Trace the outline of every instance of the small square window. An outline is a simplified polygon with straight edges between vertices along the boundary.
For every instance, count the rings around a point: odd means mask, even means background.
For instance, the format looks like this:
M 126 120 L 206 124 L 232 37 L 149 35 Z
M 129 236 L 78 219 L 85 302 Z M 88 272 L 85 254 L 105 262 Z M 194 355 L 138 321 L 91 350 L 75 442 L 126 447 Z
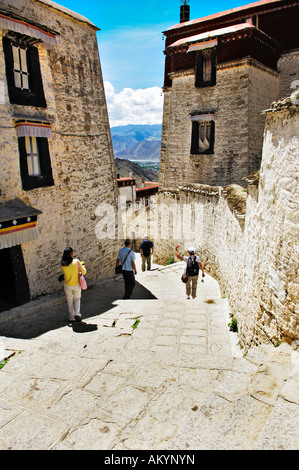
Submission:
M 192 121 L 192 137 L 191 150 L 191 154 L 214 154 L 214 144 L 215 128 L 215 124 L 213 120 L 209 121 L 204 120 Z

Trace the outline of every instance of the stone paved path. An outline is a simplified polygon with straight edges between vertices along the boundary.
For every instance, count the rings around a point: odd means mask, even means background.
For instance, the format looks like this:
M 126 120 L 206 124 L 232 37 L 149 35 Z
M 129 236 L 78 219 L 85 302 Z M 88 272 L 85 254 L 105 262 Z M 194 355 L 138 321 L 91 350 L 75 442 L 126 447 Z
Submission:
M 63 296 L 58 296 L 44 304 L 40 301 L 10 312 L 10 322 L 0 323 L 0 359 L 12 355 L 0 372 L 0 449 L 101 449 L 110 450 L 281 449 L 299 449 L 299 379 L 298 352 L 285 344 L 275 349 L 271 345 L 255 348 L 244 358 L 238 344 L 237 336 L 228 330 L 229 308 L 226 298 L 222 300 L 217 282 L 208 275 L 199 286 L 197 299 L 187 301 L 180 278 L 184 264 L 178 263 L 166 268 L 155 266 L 151 272 L 138 274 L 133 300 L 123 301 L 123 280 L 118 278 L 95 283 L 89 282 L 90 289 L 83 293 L 82 308 L 83 322 L 71 328 L 65 324 L 66 306 Z M 33 305 L 37 313 L 13 319 L 17 315 L 27 315 Z

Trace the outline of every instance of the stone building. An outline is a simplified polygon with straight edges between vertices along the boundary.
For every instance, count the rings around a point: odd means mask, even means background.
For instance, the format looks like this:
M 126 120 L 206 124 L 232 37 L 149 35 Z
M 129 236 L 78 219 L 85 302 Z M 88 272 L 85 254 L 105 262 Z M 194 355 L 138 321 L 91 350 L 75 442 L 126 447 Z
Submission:
M 150 203 L 151 199 L 155 197 L 159 190 L 159 184 L 156 182 L 145 182 L 143 187 L 139 188 L 136 189 L 136 203 L 138 207 L 141 205 L 145 207 L 147 207 Z
M 119 174 L 117 180 L 119 190 L 119 194 L 120 198 L 124 198 L 126 203 L 126 206 L 129 207 L 133 204 L 135 204 L 136 198 L 136 179 L 132 177 L 119 177 Z
M 274 101 L 289 95 L 299 81 L 299 35 L 298 31 L 299 2 L 291 0 L 262 0 L 254 3 L 206 17 L 193 20 L 189 18 L 189 5 L 182 5 L 181 23 L 163 32 L 166 38 L 165 57 L 164 108 L 160 172 L 160 187 L 165 188 L 196 183 L 213 185 L 246 184 L 244 178 L 259 169 L 261 160 L 265 117 L 262 113 Z
M 63 249 L 68 245 L 72 246 L 76 255 L 85 261 L 89 278 L 100 278 L 110 274 L 112 261 L 115 255 L 111 240 L 98 240 L 94 232 L 97 223 L 96 208 L 104 202 L 116 208 L 118 192 L 108 116 L 96 35 L 98 28 L 87 19 L 49 0 L 0 0 L 0 165 L 1 169 L 0 184 L 0 264 L 6 267 L 0 283 L 0 312 L 40 295 L 52 292 L 61 288 L 57 280 L 60 270 L 60 261 Z

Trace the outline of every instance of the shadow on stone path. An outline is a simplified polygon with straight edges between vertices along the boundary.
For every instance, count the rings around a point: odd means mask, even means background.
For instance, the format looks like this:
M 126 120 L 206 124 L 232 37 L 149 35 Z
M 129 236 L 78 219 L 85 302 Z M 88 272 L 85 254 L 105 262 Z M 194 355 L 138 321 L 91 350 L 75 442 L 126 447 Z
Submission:
M 0 371 L 0 449 L 73 449 L 140 450 L 293 449 L 299 448 L 298 352 L 286 345 L 277 348 L 267 345 L 252 349 L 244 359 L 238 344 L 237 336 L 228 330 L 229 308 L 227 300 L 222 298 L 216 281 L 209 276 L 199 285 L 197 300 L 186 300 L 185 287 L 180 280 L 184 264 L 179 263 L 163 268 L 155 266 L 153 271 L 137 274 L 138 286 L 131 301 L 120 300 L 123 294 L 123 280 L 113 279 L 95 283 L 93 288 L 84 293 L 82 305 L 83 323 L 71 329 L 65 323 L 66 307 L 63 297 L 38 307 L 39 311 L 35 316 L 11 320 L 10 324 L 1 324 L 0 348 L 10 359 Z

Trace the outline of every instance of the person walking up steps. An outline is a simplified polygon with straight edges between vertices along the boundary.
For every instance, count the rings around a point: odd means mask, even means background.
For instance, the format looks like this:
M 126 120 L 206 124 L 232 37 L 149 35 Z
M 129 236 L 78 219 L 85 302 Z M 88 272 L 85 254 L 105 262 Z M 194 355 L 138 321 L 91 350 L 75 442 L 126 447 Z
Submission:
M 68 306 L 69 320 L 71 323 L 75 321 L 80 322 L 81 320 L 81 315 L 80 311 L 81 303 L 81 288 L 79 278 L 79 269 L 81 269 L 82 274 L 85 275 L 86 273 L 85 263 L 81 262 L 77 259 L 74 259 L 74 255 L 73 250 L 70 246 L 64 250 L 61 262 L 61 269 L 64 276 L 64 289 Z
M 182 261 L 186 261 L 186 273 L 188 276 L 188 280 L 186 284 L 186 294 L 188 299 L 190 299 L 190 295 L 192 292 L 192 299 L 196 298 L 199 270 L 200 268 L 202 272 L 202 280 L 205 276 L 204 269 L 202 264 L 198 256 L 195 256 L 195 251 L 194 247 L 189 247 L 188 252 L 189 256 L 183 256 L 178 253 L 178 249 L 181 245 L 177 245 L 175 249 L 176 256 Z

